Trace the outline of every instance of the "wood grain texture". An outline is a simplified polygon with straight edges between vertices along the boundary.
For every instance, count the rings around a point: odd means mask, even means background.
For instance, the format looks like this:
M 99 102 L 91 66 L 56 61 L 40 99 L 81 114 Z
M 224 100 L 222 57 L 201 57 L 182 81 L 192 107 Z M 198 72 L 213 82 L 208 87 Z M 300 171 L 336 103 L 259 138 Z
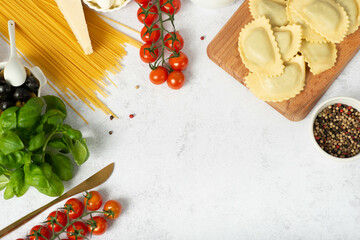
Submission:
M 342 43 L 337 45 L 338 53 L 338 57 L 336 65 L 332 69 L 315 76 L 307 70 L 306 85 L 304 90 L 298 95 L 290 100 L 276 103 L 271 102 L 267 103 L 291 121 L 299 121 L 304 119 L 350 61 L 360 49 L 360 30 L 347 37 Z M 242 61 L 238 49 L 238 37 L 241 30 L 246 24 L 253 20 L 248 8 L 248 0 L 245 1 L 221 30 L 212 41 L 209 45 L 207 51 L 209 58 L 217 64 L 241 83 L 244 84 L 244 77 L 249 73 Z

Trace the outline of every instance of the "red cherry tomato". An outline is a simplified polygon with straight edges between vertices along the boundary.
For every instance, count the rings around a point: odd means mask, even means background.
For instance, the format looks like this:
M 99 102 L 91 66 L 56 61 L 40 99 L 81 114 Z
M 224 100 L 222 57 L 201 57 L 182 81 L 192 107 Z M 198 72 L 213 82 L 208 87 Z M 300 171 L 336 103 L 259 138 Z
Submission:
M 164 84 L 162 83 L 166 82 L 168 76 L 168 72 L 165 67 L 160 66 L 156 69 L 151 71 L 149 76 L 150 80 L 153 84 L 157 85 Z
M 70 210 L 69 213 L 69 218 L 71 219 L 75 219 L 82 215 L 84 211 L 84 206 L 81 201 L 75 198 L 71 198 L 65 203 L 65 207 L 70 204 L 73 210 Z M 67 213 L 67 211 L 65 208 L 65 213 Z
M 63 229 L 62 228 L 66 226 L 67 222 L 67 217 L 65 213 L 60 211 L 54 211 L 50 213 L 47 219 L 47 223 L 49 230 L 53 231 L 53 227 L 55 232 L 58 232 Z M 59 224 L 55 223 L 58 222 Z
M 181 89 L 185 82 L 185 77 L 182 72 L 178 71 L 174 71 L 170 73 L 167 80 L 167 83 L 169 87 L 176 90 Z
M 97 210 L 101 207 L 102 203 L 102 198 L 101 194 L 97 191 L 91 191 L 89 192 L 88 192 L 84 200 L 84 204 L 88 210 L 92 211 L 96 211 Z
M 86 225 L 82 222 L 78 222 L 80 221 L 76 222 L 72 225 L 68 227 L 66 231 L 67 231 L 67 235 L 70 240 L 81 240 L 85 238 L 88 233 L 88 229 Z M 79 236 L 80 234 L 85 237 L 83 237 Z
M 138 9 L 137 15 L 138 19 L 140 22 L 149 26 L 158 18 L 158 10 L 156 6 L 154 6 L 154 5 L 149 8 L 147 4 L 144 5 Z
M 171 51 L 175 51 L 178 52 L 183 48 L 184 44 L 184 40 L 180 34 L 178 33 L 180 32 L 173 33 L 175 32 L 171 32 L 167 34 L 166 34 L 164 38 L 166 49 L 170 51 L 169 49 L 171 49 Z
M 134 1 L 140 4 L 146 4 L 150 2 L 152 0 L 136 0 Z
M 173 70 L 178 71 L 182 71 L 186 69 L 188 65 L 188 57 L 182 52 L 179 53 L 181 54 L 177 57 L 174 57 L 174 54 L 171 55 L 169 61 L 169 63 Z
M 88 230 L 90 233 L 91 231 L 93 235 L 101 235 L 106 232 L 108 225 L 108 224 L 105 218 L 100 216 L 96 216 L 91 219 L 93 220 L 88 220 L 96 224 L 96 227 L 93 226 L 95 225 L 89 224 L 88 225 Z
M 150 63 L 155 62 L 158 57 L 158 49 L 155 49 L 152 54 L 147 48 L 150 48 L 151 46 L 151 44 L 147 43 L 140 48 L 140 57 L 142 61 L 146 63 Z
M 120 202 L 113 200 L 109 200 L 109 201 L 105 203 L 104 207 L 104 211 L 106 211 L 109 213 L 105 213 L 105 216 L 110 219 L 115 219 L 119 217 L 122 211 L 122 204 L 121 206 Z
M 181 7 L 181 1 L 179 0 L 172 0 L 172 4 L 170 3 L 165 3 L 169 0 L 160 0 L 160 3 L 162 11 L 172 14 L 176 13 L 174 14 L 178 13 Z
M 141 31 L 141 37 L 144 42 L 149 43 L 157 42 L 159 40 L 160 36 L 160 30 L 154 30 L 149 34 L 147 26 L 144 26 Z M 155 24 L 153 27 L 153 29 L 159 29 L 159 26 Z
M 49 229 L 45 226 L 39 225 L 35 225 L 31 230 L 29 236 L 30 234 L 30 240 L 46 240 L 50 239 L 51 235 L 51 233 Z

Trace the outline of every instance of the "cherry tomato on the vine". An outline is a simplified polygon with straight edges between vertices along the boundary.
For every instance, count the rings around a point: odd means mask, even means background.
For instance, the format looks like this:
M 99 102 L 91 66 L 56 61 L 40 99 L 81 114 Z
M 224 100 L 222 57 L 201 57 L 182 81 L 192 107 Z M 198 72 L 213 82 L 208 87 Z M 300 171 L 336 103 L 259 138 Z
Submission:
M 146 63 L 150 63 L 155 62 L 158 57 L 158 53 L 159 55 L 158 49 L 154 49 L 151 53 L 149 50 L 150 47 L 151 49 L 151 44 L 147 43 L 140 48 L 140 57 L 142 61 Z
M 181 7 L 181 0 L 170 0 L 170 3 L 165 3 L 169 0 L 160 0 L 160 3 L 162 11 L 172 14 L 175 12 L 175 14 L 178 13 Z
M 176 90 L 181 89 L 185 82 L 185 77 L 183 73 L 179 71 L 174 71 L 170 73 L 167 80 L 167 83 L 169 87 Z
M 157 7 L 153 5 L 153 6 L 148 9 L 148 5 L 146 4 L 144 5 L 138 9 L 137 15 L 138 19 L 141 23 L 145 24 L 148 26 L 149 26 L 157 19 L 158 15 L 158 11 Z M 142 9 L 144 8 L 145 10 Z
M 140 4 L 146 4 L 150 2 L 152 0 L 136 0 L 134 1 Z
M 93 235 L 101 235 L 106 232 L 108 225 L 108 224 L 105 218 L 100 216 L 96 216 L 91 219 L 88 221 L 92 221 L 92 220 L 96 223 L 96 227 L 92 227 L 94 226 L 90 224 L 88 224 L 88 230 L 90 233 L 91 231 Z
M 155 29 L 159 29 L 157 30 L 153 30 L 151 33 L 147 32 L 149 30 L 147 26 L 144 26 L 141 31 L 141 37 L 144 42 L 149 43 L 157 42 L 159 39 L 161 34 L 159 28 L 159 26 L 155 24 L 152 28 Z
M 69 218 L 71 219 L 75 219 L 82 215 L 84 211 L 84 206 L 81 201 L 75 198 L 70 198 L 65 204 L 65 208 L 67 204 L 68 205 L 72 205 L 71 206 L 73 210 L 70 210 L 69 213 Z M 67 213 L 67 209 L 65 209 L 65 213 Z
M 39 225 L 35 225 L 31 230 L 29 236 L 30 234 L 30 240 L 46 240 L 50 239 L 51 235 L 51 233 L 47 226 Z
M 174 57 L 174 54 L 171 55 L 169 61 L 169 63 L 173 70 L 178 71 L 182 71 L 186 69 L 188 65 L 188 58 L 185 53 L 181 52 L 180 53 L 178 57 Z
M 114 200 L 110 200 L 106 202 L 104 206 L 104 211 L 107 211 L 111 213 L 105 213 L 105 216 L 110 219 L 115 219 L 119 217 L 122 211 L 122 204 L 121 206 L 120 202 Z
M 70 240 L 81 240 L 85 238 L 88 233 L 88 229 L 86 225 L 82 222 L 78 222 L 80 221 L 76 222 L 72 225 L 68 227 L 66 231 L 67 231 L 67 235 Z M 85 237 L 83 237 L 79 236 L 81 235 Z
M 161 66 L 160 66 L 156 69 L 151 71 L 149 76 L 150 80 L 153 84 L 158 85 L 162 84 L 167 81 L 168 73 L 167 69 Z
M 49 230 L 50 230 L 52 231 L 53 227 L 55 232 L 58 232 L 63 229 L 62 228 L 66 226 L 67 222 L 67 217 L 65 213 L 60 211 L 52 211 L 47 218 L 47 223 Z M 58 223 L 60 224 L 57 224 Z
M 166 34 L 164 38 L 165 46 L 167 47 L 166 49 L 170 51 L 169 49 L 171 49 L 171 51 L 175 51 L 178 52 L 183 48 L 184 44 L 184 40 L 180 34 L 179 32 L 173 33 L 175 32 L 171 32 L 167 34 Z
M 101 207 L 102 203 L 102 198 L 101 194 L 97 191 L 91 191 L 87 193 L 85 198 L 84 200 L 84 204 L 88 210 L 92 211 L 96 211 L 97 210 Z

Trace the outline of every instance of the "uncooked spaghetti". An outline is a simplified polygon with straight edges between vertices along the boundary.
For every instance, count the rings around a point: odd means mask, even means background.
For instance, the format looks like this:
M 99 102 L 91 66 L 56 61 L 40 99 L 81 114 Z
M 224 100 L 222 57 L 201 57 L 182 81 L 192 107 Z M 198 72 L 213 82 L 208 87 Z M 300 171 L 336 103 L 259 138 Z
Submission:
M 94 11 L 84 8 L 85 14 L 92 43 L 94 49 L 94 53 L 90 55 L 85 55 L 82 50 L 62 14 L 53 0 L 14 0 L 9 1 L 0 1 L 0 31 L 3 36 L 7 36 L 7 20 L 14 19 L 17 25 L 16 39 L 18 48 L 32 64 L 40 67 L 51 82 L 50 86 L 55 89 L 54 86 L 58 89 L 68 98 L 79 99 L 86 103 L 91 109 L 98 108 L 107 114 L 116 115 L 98 98 L 98 94 L 106 97 L 108 96 L 104 89 L 111 80 L 107 78 L 107 72 L 115 73 L 121 70 L 120 60 L 126 55 L 125 46 L 127 43 L 139 48 L 141 45 L 138 41 L 120 32 L 112 27 L 107 23 Z

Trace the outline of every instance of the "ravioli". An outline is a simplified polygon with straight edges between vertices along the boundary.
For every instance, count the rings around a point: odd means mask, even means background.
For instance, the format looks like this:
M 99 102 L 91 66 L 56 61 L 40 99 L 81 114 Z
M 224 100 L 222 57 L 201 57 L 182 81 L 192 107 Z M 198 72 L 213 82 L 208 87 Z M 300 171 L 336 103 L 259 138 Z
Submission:
M 289 25 L 285 26 L 279 27 L 273 29 L 276 41 L 277 41 L 281 56 L 284 61 L 288 61 L 297 54 L 300 49 L 301 44 L 302 40 L 302 30 L 300 25 Z
M 322 36 L 326 38 L 329 42 L 340 43 L 344 39 L 347 34 L 349 27 L 349 18 L 343 7 L 334 0 L 289 0 L 289 5 L 290 11 L 296 11 L 299 17 L 303 19 L 308 25 Z
M 350 23 L 349 22 L 349 27 L 348 34 L 352 34 L 353 33 L 359 28 L 360 22 L 360 0 L 334 0 L 338 3 L 343 7 L 347 14 L 348 14 Z
M 249 4 L 250 12 L 254 19 L 264 16 L 268 19 L 270 20 L 270 24 L 274 27 L 277 27 L 286 25 L 289 23 L 286 12 L 287 0 L 250 0 Z
M 255 96 L 262 100 L 270 102 L 279 102 L 287 100 L 294 97 L 298 94 L 304 89 L 305 83 L 305 74 L 306 76 L 304 57 L 302 56 L 297 56 L 285 63 L 285 68 L 283 74 L 277 77 L 263 77 L 254 73 L 250 73 L 245 79 L 245 83 L 248 88 L 252 91 Z
M 301 25 L 302 29 L 302 38 L 308 40 L 306 41 L 315 42 L 327 42 L 327 40 L 309 26 L 304 20 L 299 17 L 297 12 L 295 11 L 290 10 L 289 5 L 287 8 L 287 16 L 289 20 L 290 23 L 295 24 Z
M 242 30 L 239 35 L 239 39 L 238 43 L 240 55 L 245 66 L 252 72 L 265 76 L 276 76 L 282 74 L 284 69 L 283 61 L 282 61 L 278 46 L 276 41 L 268 19 L 261 17 L 256 19 L 245 26 Z
M 305 41 L 303 41 L 301 48 L 301 53 L 305 56 L 305 60 L 308 64 L 310 68 L 310 71 L 315 75 L 319 74 L 331 68 L 335 65 L 337 57 L 337 52 L 336 45 L 333 43 L 313 43 Z

